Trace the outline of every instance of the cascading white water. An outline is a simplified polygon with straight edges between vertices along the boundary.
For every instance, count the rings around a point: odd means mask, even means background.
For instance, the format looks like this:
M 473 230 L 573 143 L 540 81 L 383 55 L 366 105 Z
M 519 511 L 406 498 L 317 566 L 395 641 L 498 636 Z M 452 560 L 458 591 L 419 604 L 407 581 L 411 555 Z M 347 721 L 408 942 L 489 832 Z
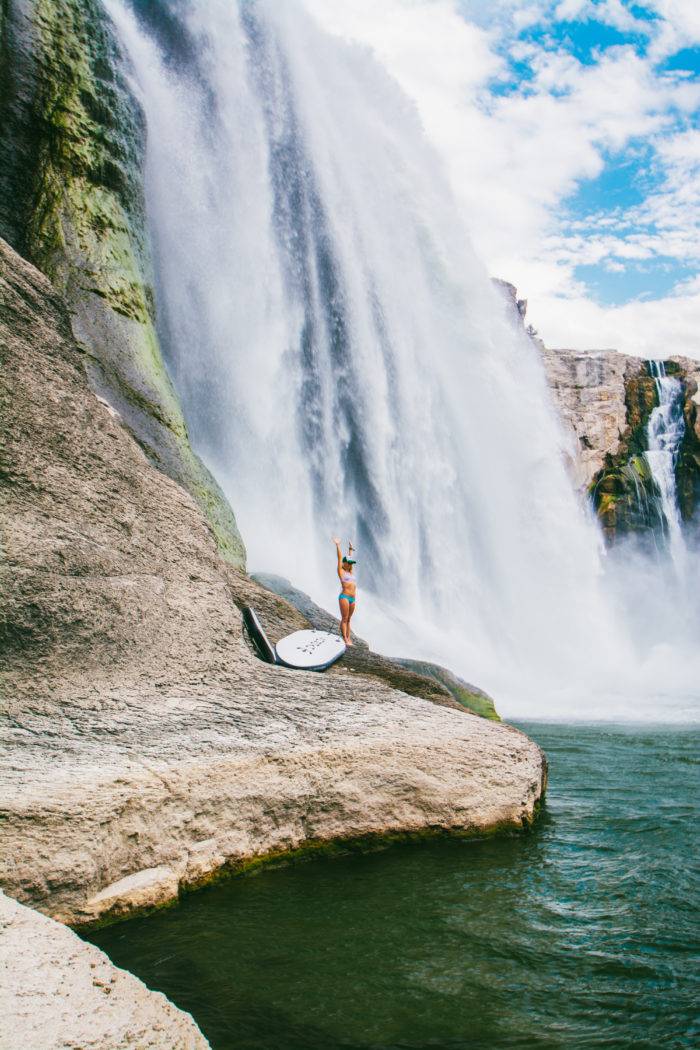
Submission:
M 667 376 L 663 361 L 649 361 L 650 371 L 655 380 L 659 403 L 652 411 L 647 427 L 648 447 L 645 455 L 658 490 L 661 511 L 666 524 L 670 554 L 677 572 L 685 570 L 686 550 L 676 490 L 676 465 L 685 430 L 685 422 L 683 412 L 683 389 L 680 380 Z
M 148 123 L 147 200 L 155 257 L 161 335 L 195 443 L 229 496 L 248 547 L 250 568 L 280 572 L 331 610 L 336 608 L 331 534 L 350 536 L 359 548 L 361 597 L 355 622 L 358 631 L 383 650 L 441 661 L 496 693 L 504 711 L 592 716 L 639 709 L 644 655 L 619 625 L 605 590 L 599 537 L 565 474 L 560 433 L 534 348 L 510 318 L 473 252 L 440 166 L 428 145 L 413 107 L 369 54 L 324 35 L 298 2 L 210 0 L 161 7 L 141 0 L 105 0 L 128 51 Z M 159 39 L 158 10 L 169 33 Z

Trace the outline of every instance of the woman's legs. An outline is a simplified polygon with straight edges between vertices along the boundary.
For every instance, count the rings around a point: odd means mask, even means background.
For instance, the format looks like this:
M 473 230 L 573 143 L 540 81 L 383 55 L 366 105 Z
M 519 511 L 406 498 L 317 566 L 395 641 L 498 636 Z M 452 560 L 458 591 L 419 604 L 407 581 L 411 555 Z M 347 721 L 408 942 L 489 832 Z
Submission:
M 347 633 L 346 636 L 346 644 L 351 645 L 353 644 L 351 640 L 350 621 L 354 613 L 356 607 L 356 603 L 355 602 L 349 603 L 349 607 L 346 628 Z
M 347 599 L 339 598 L 339 605 L 341 617 L 340 632 L 343 639 L 347 645 L 349 634 L 349 618 L 351 614 L 352 607 L 352 603 L 348 602 Z

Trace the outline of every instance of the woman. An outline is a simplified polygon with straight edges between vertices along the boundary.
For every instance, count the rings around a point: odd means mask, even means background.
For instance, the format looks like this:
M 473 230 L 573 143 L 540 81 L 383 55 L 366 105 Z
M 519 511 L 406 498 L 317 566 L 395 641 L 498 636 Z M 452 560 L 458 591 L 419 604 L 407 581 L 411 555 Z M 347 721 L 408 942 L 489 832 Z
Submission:
M 350 635 L 350 620 L 354 612 L 356 603 L 356 581 L 352 567 L 357 563 L 352 557 L 354 550 L 353 546 L 349 543 L 348 556 L 343 556 L 339 539 L 334 538 L 337 554 L 337 571 L 341 586 L 341 592 L 339 596 L 339 604 L 341 616 L 341 634 L 347 646 L 353 645 Z

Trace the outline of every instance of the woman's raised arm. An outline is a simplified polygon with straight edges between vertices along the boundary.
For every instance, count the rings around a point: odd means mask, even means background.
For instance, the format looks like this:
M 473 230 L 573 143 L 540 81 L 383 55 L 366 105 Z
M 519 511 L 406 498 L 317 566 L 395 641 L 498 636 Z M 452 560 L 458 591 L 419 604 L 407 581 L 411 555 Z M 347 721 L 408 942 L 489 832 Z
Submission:
M 342 581 L 342 553 L 339 538 L 333 538 L 333 541 L 336 546 L 337 556 L 337 571 L 339 579 Z

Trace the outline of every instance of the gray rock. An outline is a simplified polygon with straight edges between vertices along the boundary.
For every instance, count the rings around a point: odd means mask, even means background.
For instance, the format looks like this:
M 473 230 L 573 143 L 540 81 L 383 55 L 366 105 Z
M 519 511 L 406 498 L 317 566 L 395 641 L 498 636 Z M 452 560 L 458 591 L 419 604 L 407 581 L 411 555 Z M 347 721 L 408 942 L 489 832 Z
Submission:
M 68 929 L 0 893 L 0 1015 L 1 1019 L 0 1044 L 6 1050 L 163 1050 L 205 1050 L 209 1045 L 190 1015 L 178 1009 L 160 993 L 151 991 L 136 977 L 114 966 L 102 951 L 82 941 Z
M 188 490 L 209 520 L 222 556 L 243 568 L 246 555 L 232 511 L 213 476 L 192 450 L 180 404 L 167 371 L 156 331 L 152 268 L 144 212 L 142 169 L 145 143 L 144 117 L 126 82 L 123 57 L 109 18 L 98 0 L 6 0 L 0 36 L 0 236 L 48 275 L 69 306 L 73 333 L 85 352 L 83 362 L 94 390 L 112 404 L 153 464 Z
M 372 652 L 366 642 L 353 633 L 353 647 L 347 650 L 343 662 L 345 668 L 371 674 L 408 693 L 429 699 L 444 706 L 462 707 L 482 717 L 499 720 L 493 699 L 481 689 L 468 683 L 441 666 L 429 662 L 383 656 Z M 314 603 L 307 595 L 284 578 L 274 574 L 256 573 L 252 578 L 266 588 L 283 598 L 296 608 L 316 630 L 339 632 L 339 620 Z
M 182 889 L 286 851 L 346 840 L 375 841 L 394 836 L 443 832 L 472 835 L 522 827 L 531 821 L 544 789 L 546 773 L 541 750 L 518 731 L 392 688 L 379 673 L 337 665 L 332 673 L 297 672 L 257 661 L 243 636 L 240 606 L 254 604 L 274 639 L 309 622 L 296 609 L 221 559 L 210 530 L 192 496 L 151 465 L 115 412 L 90 390 L 62 300 L 47 279 L 0 242 L 0 449 L 0 523 L 3 558 L 0 568 L 3 719 L 0 732 L 0 883 L 12 896 L 70 924 L 124 916 L 172 901 Z M 406 683 L 427 681 L 401 668 Z

